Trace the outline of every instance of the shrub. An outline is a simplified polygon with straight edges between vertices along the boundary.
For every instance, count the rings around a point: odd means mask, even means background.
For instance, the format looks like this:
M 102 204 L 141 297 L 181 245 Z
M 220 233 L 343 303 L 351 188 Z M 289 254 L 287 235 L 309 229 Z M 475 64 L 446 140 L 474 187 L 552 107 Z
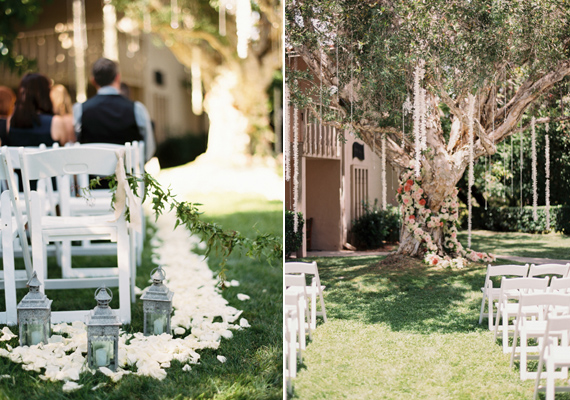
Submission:
M 353 221 L 351 232 L 354 244 L 358 248 L 367 249 L 371 249 L 380 247 L 384 241 L 393 242 L 399 241 L 400 219 L 400 215 L 397 207 L 391 207 L 387 210 L 380 210 L 377 206 L 377 200 L 372 207 L 367 203 L 363 201 L 364 213 L 360 218 Z
M 303 238 L 303 231 L 304 221 L 303 214 L 300 212 L 296 213 L 298 217 L 297 232 L 294 232 L 294 213 L 289 210 L 285 210 L 285 251 L 286 257 L 290 257 L 291 254 L 296 251 L 301 247 Z

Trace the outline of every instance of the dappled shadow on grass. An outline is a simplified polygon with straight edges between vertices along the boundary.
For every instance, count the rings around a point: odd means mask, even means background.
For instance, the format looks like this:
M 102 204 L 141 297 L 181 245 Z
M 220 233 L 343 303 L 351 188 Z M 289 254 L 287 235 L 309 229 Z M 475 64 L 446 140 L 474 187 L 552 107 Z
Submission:
M 480 263 L 460 270 L 429 267 L 415 259 L 390 256 L 382 261 L 382 257 L 322 258 L 317 259 L 322 283 L 327 286 L 325 301 L 328 317 L 342 319 L 355 319 L 371 324 L 386 324 L 394 331 L 406 331 L 425 334 L 432 333 L 470 332 L 483 329 L 485 325 L 478 325 L 479 310 L 481 299 L 480 289 L 485 278 L 485 266 Z

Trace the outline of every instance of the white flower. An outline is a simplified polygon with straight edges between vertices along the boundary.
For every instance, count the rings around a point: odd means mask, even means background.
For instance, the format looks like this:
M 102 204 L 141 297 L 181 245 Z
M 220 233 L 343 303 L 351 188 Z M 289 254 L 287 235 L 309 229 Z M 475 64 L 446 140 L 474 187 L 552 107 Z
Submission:
M 232 286 L 236 287 L 240 285 L 239 281 L 235 280 L 231 280 L 230 282 L 230 286 Z
M 180 327 L 176 327 L 174 330 L 174 334 L 177 335 L 182 335 L 187 331 L 184 328 Z
M 238 295 L 237 293 L 237 298 L 242 301 L 248 300 L 250 299 L 250 295 L 249 297 L 248 295 L 239 293 Z
M 79 389 L 84 386 L 82 385 L 80 385 L 75 382 L 71 381 L 68 381 L 63 385 L 62 390 L 65 392 L 71 392 Z
M 242 328 L 246 328 L 251 326 L 245 318 L 241 318 L 239 322 L 239 324 Z
M 227 361 L 226 357 L 219 355 L 218 354 L 217 358 L 221 363 L 225 363 Z

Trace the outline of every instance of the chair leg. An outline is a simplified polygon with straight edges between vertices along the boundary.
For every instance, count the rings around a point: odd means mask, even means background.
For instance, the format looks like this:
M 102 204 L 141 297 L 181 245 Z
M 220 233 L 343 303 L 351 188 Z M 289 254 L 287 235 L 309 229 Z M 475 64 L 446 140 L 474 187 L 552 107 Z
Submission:
M 327 318 L 325 306 L 323 296 L 322 290 L 319 289 L 319 295 L 323 319 L 325 323 L 327 322 Z
M 547 361 L 547 376 L 546 381 L 547 379 L 546 394 L 546 400 L 554 400 L 555 385 L 554 376 L 554 364 L 552 360 L 552 359 L 548 360 Z
M 482 323 L 484 311 L 486 296 L 486 291 L 483 291 L 481 306 L 480 312 L 479 323 L 480 324 Z
M 6 195 L 4 195 L 1 204 L 1 217 L 3 221 L 2 240 L 4 283 L 5 298 L 6 306 L 6 325 L 16 325 L 17 321 L 17 303 L 15 279 L 14 250 L 13 246 L 14 242 L 12 235 L 11 214 L 11 209 L 9 200 Z
M 61 263 L 60 267 L 62 268 L 62 277 L 67 278 L 72 277 L 72 262 L 71 257 L 72 259 L 71 248 L 71 240 L 63 240 L 60 247 L 61 251 L 60 257 Z

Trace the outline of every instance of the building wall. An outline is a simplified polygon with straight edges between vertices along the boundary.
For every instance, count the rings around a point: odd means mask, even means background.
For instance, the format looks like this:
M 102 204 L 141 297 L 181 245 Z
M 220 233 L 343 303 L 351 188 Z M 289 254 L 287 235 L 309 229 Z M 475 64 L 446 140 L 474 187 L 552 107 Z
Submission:
M 349 232 L 352 225 L 353 219 L 361 215 L 362 209 L 360 204 L 355 201 L 355 169 L 367 171 L 367 201 L 371 207 L 377 200 L 377 206 L 381 208 L 382 202 L 382 170 L 381 157 L 376 154 L 368 145 L 364 144 L 364 160 L 353 157 L 353 143 L 364 143 L 353 135 L 346 133 L 346 142 L 343 148 L 343 158 L 344 162 L 343 175 L 343 200 L 345 207 L 345 211 L 343 217 L 343 237 L 344 241 L 350 242 Z M 399 171 L 387 164 L 386 170 L 387 190 L 386 198 L 389 205 L 397 205 L 396 196 L 396 192 L 398 185 L 398 179 Z
M 137 38 L 118 31 L 119 63 L 122 81 L 129 85 L 131 92 L 131 99 L 141 101 L 147 108 L 156 128 L 156 137 L 158 143 L 171 136 L 179 136 L 189 132 L 201 134 L 208 131 L 208 120 L 206 114 L 199 116 L 193 115 L 188 85 L 184 84 L 190 80 L 190 74 L 176 59 L 168 48 L 150 34 L 141 34 Z M 72 2 L 67 0 L 55 0 L 44 6 L 44 10 L 36 24 L 28 27 L 23 27 L 15 48 L 15 52 L 38 60 L 38 72 L 45 74 L 56 83 L 66 85 L 74 101 L 76 92 L 75 81 L 75 64 L 73 48 L 63 48 L 64 37 L 73 37 L 72 26 Z M 86 50 L 86 75 L 90 75 L 91 65 L 103 54 L 103 38 L 102 1 L 85 1 L 85 9 L 88 46 Z M 0 67 L 0 83 L 16 90 L 21 77 L 11 73 L 3 67 Z M 127 48 L 130 41 L 138 41 L 140 49 L 134 53 L 129 54 Z M 163 85 L 157 84 L 155 77 L 155 71 L 162 71 Z M 95 88 L 89 84 L 87 93 L 88 97 L 95 95 Z

